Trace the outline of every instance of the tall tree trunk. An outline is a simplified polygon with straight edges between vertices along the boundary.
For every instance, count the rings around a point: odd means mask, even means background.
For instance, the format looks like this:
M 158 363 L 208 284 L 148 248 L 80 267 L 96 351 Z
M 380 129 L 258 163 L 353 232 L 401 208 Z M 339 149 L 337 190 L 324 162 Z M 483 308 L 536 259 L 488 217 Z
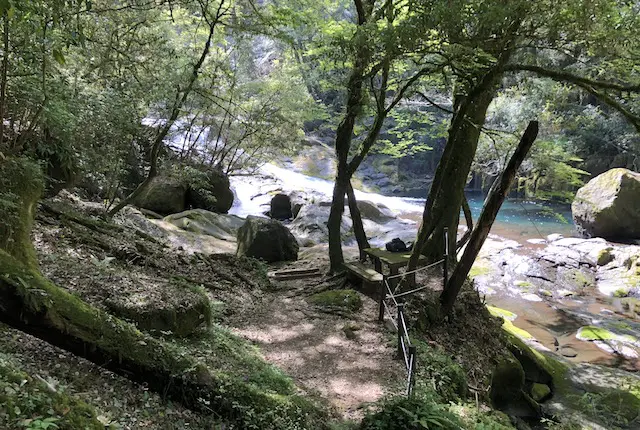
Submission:
M 349 182 L 347 189 L 347 194 L 348 202 L 354 233 L 358 246 L 361 260 L 364 260 L 365 255 L 363 250 L 370 247 L 364 228 L 360 211 L 357 205 L 357 201 L 355 195 L 351 182 Z
M 442 316 L 450 313 L 460 290 L 482 246 L 488 235 L 492 225 L 503 202 L 506 197 L 513 182 L 518 169 L 529 151 L 538 134 L 538 121 L 531 121 L 523 135 L 517 147 L 504 171 L 494 183 L 485 202 L 482 212 L 471 235 L 469 242 L 459 262 L 456 266 L 440 297 Z
M 363 79 L 365 70 L 370 60 L 370 49 L 363 43 L 357 50 L 353 67 L 347 85 L 347 99 L 345 115 L 336 130 L 335 150 L 337 161 L 337 171 L 328 223 L 329 243 L 330 272 L 336 272 L 342 269 L 344 261 L 342 248 L 340 227 L 344 210 L 345 198 L 351 175 L 349 171 L 348 158 L 356 119 L 362 108 Z M 364 4 L 359 0 L 354 0 L 358 14 L 358 23 L 360 27 L 366 24 L 368 15 L 364 8 Z
M 9 23 L 8 12 L 5 10 L 2 16 L 3 26 L 3 55 L 0 76 L 0 150 L 1 152 L 4 141 L 4 131 L 5 108 L 6 98 L 7 76 L 8 69 L 9 47 Z
M 495 85 L 492 84 L 478 94 L 474 99 L 461 101 L 467 105 L 466 112 L 466 120 L 461 122 L 460 128 L 455 135 L 453 144 L 455 148 L 445 166 L 441 184 L 447 184 L 434 200 L 431 210 L 438 216 L 430 220 L 434 225 L 432 234 L 422 249 L 422 254 L 435 261 L 442 258 L 444 247 L 444 229 L 448 227 L 449 235 L 449 249 L 456 249 L 458 225 L 464 193 L 472 163 L 476 153 L 480 133 L 485 121 L 487 110 L 495 95 Z M 448 257 L 454 262 L 456 257 L 455 253 L 451 252 Z
M 341 167 L 339 164 L 335 181 L 329 217 L 327 225 L 329 235 L 328 242 L 330 265 L 330 271 L 333 273 L 341 270 L 344 262 L 344 258 L 342 250 L 341 229 L 342 216 L 344 211 L 345 201 L 345 196 L 349 183 L 348 173 L 345 164 Z

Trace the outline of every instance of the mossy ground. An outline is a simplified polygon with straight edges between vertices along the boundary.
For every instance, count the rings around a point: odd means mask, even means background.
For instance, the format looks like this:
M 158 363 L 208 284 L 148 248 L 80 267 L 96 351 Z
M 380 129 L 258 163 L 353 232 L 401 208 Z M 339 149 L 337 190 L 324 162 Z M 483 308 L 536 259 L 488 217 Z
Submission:
M 359 311 L 362 307 L 362 301 L 359 295 L 354 290 L 348 289 L 346 290 L 331 290 L 315 294 L 309 297 L 309 301 L 314 305 L 329 310 L 334 310 L 343 311 L 351 313 Z

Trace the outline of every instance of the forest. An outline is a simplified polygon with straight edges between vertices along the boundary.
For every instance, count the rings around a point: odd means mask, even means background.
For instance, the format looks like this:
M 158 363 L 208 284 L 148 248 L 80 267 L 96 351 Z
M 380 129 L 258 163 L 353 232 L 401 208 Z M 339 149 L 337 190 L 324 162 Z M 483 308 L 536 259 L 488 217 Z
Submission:
M 519 430 L 640 429 L 640 2 L 623 0 L 0 0 L 0 429 L 428 429 Z

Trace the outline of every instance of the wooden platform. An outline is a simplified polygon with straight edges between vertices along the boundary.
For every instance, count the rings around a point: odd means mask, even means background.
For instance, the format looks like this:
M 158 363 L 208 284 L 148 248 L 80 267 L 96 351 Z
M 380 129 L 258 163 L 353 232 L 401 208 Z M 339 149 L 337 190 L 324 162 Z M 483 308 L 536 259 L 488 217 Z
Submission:
M 372 268 L 367 267 L 359 262 L 352 262 L 348 263 L 345 263 L 344 266 L 348 273 L 355 276 L 359 278 L 365 282 L 372 284 L 380 284 L 383 280 L 383 275 Z

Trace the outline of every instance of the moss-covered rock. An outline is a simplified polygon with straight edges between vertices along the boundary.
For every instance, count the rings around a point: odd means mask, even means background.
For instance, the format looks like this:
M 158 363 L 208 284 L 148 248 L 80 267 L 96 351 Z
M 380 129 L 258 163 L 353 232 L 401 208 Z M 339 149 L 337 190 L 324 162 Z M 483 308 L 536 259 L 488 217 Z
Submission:
M 621 239 L 640 238 L 640 174 L 623 168 L 614 168 L 590 180 L 586 185 L 579 189 L 572 205 L 572 212 L 575 224 L 585 233 L 590 236 L 612 239 Z
M 234 198 L 233 190 L 231 190 L 228 176 L 219 170 L 206 167 L 202 167 L 198 169 L 192 168 L 188 168 L 187 175 L 187 182 L 188 188 L 186 196 L 186 206 L 195 209 L 202 209 L 213 212 L 222 213 L 227 213 L 233 204 Z
M 235 241 L 238 230 L 244 224 L 244 219 L 234 215 L 219 214 L 202 209 L 193 209 L 166 216 L 164 220 L 184 230 L 199 234 L 208 235 L 222 240 Z
M 114 297 L 107 300 L 107 306 L 115 315 L 135 323 L 140 330 L 156 332 L 170 332 L 176 336 L 188 336 L 203 328 L 208 327 L 211 323 L 212 310 L 210 301 L 203 291 L 190 282 L 180 278 L 173 278 L 171 283 L 174 287 L 174 291 L 158 300 L 151 300 L 149 294 L 143 294 Z M 163 293 L 168 289 L 162 289 Z
M 180 179 L 167 176 L 158 176 L 153 178 L 147 187 L 135 200 L 134 204 L 139 207 L 145 209 L 164 215 L 176 213 L 184 211 L 186 206 L 186 201 L 187 185 Z
M 495 367 L 492 377 L 491 384 L 490 397 L 492 404 L 495 408 L 513 416 L 529 418 L 538 418 L 541 413 L 539 405 L 524 391 L 525 387 L 525 373 L 519 361 L 512 357 L 506 357 Z
M 315 306 L 331 310 L 345 311 L 350 313 L 359 311 L 362 307 L 362 301 L 357 292 L 351 289 L 344 290 L 331 290 L 315 294 L 309 297 L 309 302 Z
M 614 256 L 611 252 L 613 248 L 609 247 L 608 248 L 602 249 L 597 255 L 596 264 L 599 266 L 604 266 L 608 264 L 614 260 Z

